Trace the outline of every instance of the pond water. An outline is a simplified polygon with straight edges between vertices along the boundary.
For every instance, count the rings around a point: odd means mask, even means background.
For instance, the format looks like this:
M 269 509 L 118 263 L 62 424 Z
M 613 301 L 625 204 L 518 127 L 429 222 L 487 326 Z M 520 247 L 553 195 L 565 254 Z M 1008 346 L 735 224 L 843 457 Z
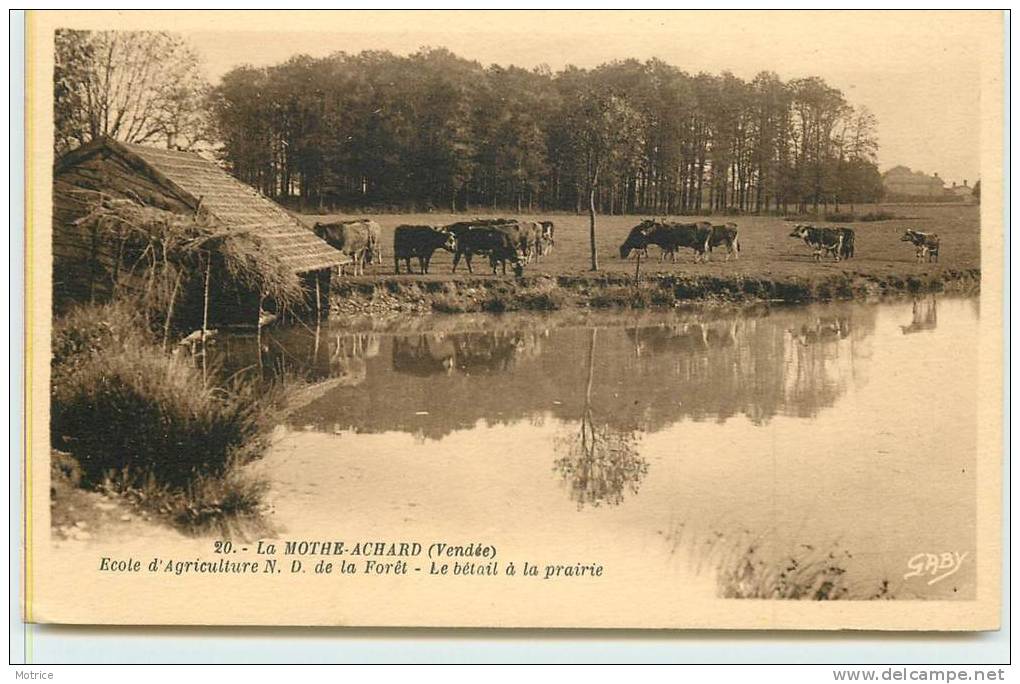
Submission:
M 541 555 L 596 560 L 620 574 L 650 565 L 695 591 L 720 596 L 756 596 L 772 587 L 833 580 L 848 599 L 890 594 L 898 598 L 974 598 L 975 516 L 976 363 L 978 300 L 927 298 L 910 301 L 658 313 L 450 316 L 377 322 L 369 329 L 276 330 L 262 333 L 262 372 L 295 374 L 310 382 L 301 407 L 289 415 L 268 456 L 255 466 L 271 480 L 274 523 L 283 537 L 338 538 L 343 533 L 388 539 L 462 535 Z M 258 364 L 252 337 L 226 337 L 218 348 L 228 369 Z M 957 569 L 928 567 L 929 557 L 950 557 Z

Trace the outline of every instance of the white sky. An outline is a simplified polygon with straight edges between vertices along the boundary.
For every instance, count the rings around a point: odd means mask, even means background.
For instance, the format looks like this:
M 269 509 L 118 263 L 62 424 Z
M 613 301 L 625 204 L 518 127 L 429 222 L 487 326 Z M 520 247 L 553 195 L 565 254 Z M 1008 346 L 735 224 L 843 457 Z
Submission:
M 416 13 L 395 11 L 380 13 L 336 13 L 324 15 L 287 15 L 279 23 L 257 12 L 245 17 L 243 28 L 257 26 L 260 31 L 238 30 L 239 21 L 204 21 L 198 31 L 182 31 L 202 56 L 210 79 L 215 83 L 223 73 L 240 64 L 267 65 L 279 63 L 298 53 L 321 57 L 340 50 L 353 53 L 376 48 L 405 56 L 422 46 L 445 47 L 460 56 L 482 62 L 532 67 L 544 63 L 556 70 L 568 64 L 589 68 L 614 59 L 658 57 L 689 72 L 729 70 L 746 79 L 766 68 L 786 79 L 817 74 L 842 91 L 853 105 L 867 105 L 879 120 L 879 162 L 883 170 L 897 164 L 940 174 L 949 183 L 975 182 L 979 167 L 979 51 L 982 40 L 1002 38 L 993 32 L 1000 20 L 998 13 L 890 12 L 886 13 L 670 12 L 510 12 L 490 13 L 461 11 Z M 260 29 L 286 25 L 287 31 L 264 31 Z

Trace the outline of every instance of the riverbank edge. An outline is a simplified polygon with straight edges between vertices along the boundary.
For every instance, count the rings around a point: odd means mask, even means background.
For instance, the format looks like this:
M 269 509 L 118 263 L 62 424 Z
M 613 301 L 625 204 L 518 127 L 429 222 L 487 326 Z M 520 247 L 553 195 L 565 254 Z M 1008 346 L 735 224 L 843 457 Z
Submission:
M 502 312 L 535 310 L 628 308 L 632 309 L 667 308 L 696 303 L 727 303 L 738 304 L 764 302 L 791 304 L 847 300 L 869 300 L 886 297 L 940 293 L 974 295 L 980 293 L 981 269 L 945 269 L 929 273 L 879 275 L 849 271 L 807 278 L 737 275 L 648 274 L 638 280 L 627 274 L 537 275 L 518 278 L 464 277 L 439 280 L 398 277 L 351 278 L 334 284 L 330 311 L 335 315 L 398 313 L 408 314 Z

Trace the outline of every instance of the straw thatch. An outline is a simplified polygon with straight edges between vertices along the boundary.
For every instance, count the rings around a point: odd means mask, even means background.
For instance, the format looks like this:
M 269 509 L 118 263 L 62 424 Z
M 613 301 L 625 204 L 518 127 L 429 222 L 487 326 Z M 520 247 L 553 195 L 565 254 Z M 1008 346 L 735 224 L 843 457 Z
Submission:
M 213 259 L 231 282 L 270 299 L 278 306 L 292 308 L 301 305 L 304 295 L 298 274 L 283 265 L 263 233 L 257 230 L 233 228 L 227 229 L 209 215 L 178 214 L 162 209 L 141 205 L 136 200 L 115 198 L 93 193 L 90 212 L 74 223 L 92 229 L 101 239 L 113 242 L 121 255 L 138 255 L 134 262 L 121 265 L 147 282 L 146 292 L 151 295 L 157 290 L 152 284 L 156 279 L 175 281 L 179 272 L 199 274 Z
M 118 166 L 143 177 L 157 189 L 148 196 L 139 198 L 143 204 L 169 210 L 182 204 L 197 214 L 207 216 L 224 229 L 250 232 L 258 236 L 269 252 L 287 269 L 295 273 L 307 273 L 346 263 L 349 259 L 317 237 L 298 220 L 281 207 L 231 176 L 215 164 L 191 152 L 164 150 L 102 138 L 64 156 L 57 163 L 54 175 L 59 180 L 67 171 L 76 170 L 80 175 L 89 176 L 82 167 L 82 162 L 92 157 L 117 158 Z M 103 170 L 95 180 L 95 190 L 104 191 L 103 185 L 118 181 Z M 80 176 L 76 185 L 82 185 Z

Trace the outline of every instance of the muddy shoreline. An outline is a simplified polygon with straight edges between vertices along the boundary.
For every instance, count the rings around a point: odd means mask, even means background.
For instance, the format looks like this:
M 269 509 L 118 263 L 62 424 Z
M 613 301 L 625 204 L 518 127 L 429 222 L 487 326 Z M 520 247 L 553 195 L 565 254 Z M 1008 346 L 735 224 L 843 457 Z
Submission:
M 939 269 L 931 273 L 878 275 L 849 271 L 815 277 L 724 276 L 681 274 L 647 274 L 637 278 L 620 272 L 588 275 L 538 275 L 519 278 L 481 277 L 454 277 L 442 280 L 390 276 L 351 278 L 333 284 L 331 314 L 341 316 L 394 313 L 406 314 L 541 311 L 568 309 L 639 309 L 670 308 L 691 304 L 746 304 L 763 302 L 793 304 L 830 301 L 863 300 L 931 293 L 971 295 L 980 293 L 981 269 Z

